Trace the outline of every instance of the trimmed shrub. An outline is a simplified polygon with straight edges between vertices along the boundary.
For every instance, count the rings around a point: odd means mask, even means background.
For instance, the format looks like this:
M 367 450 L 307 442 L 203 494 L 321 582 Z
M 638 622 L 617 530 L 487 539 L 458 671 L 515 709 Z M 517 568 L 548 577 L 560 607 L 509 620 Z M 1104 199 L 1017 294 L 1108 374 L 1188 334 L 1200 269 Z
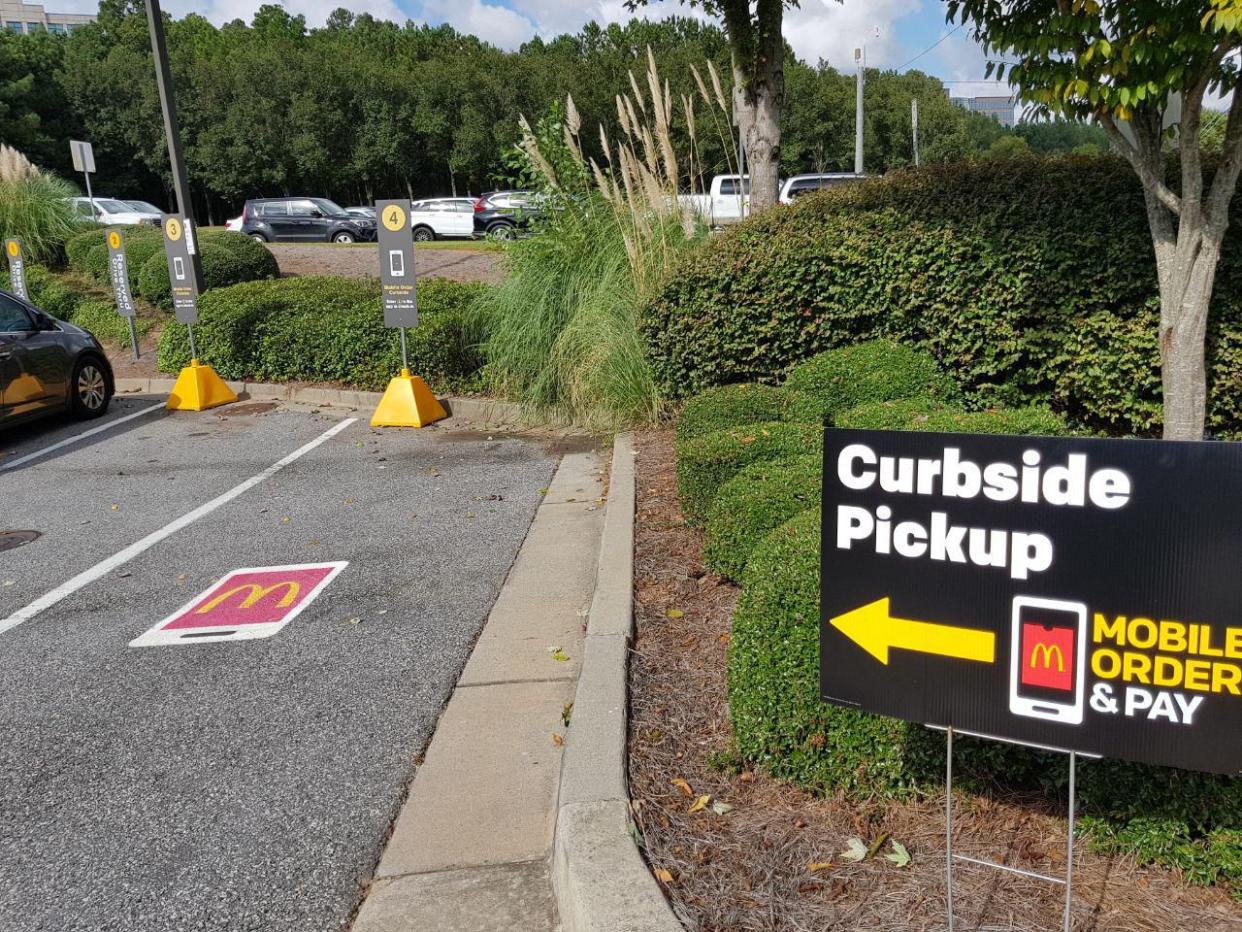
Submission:
M 375 281 L 324 277 L 252 282 L 212 290 L 201 296 L 196 334 L 201 354 L 224 378 L 241 380 L 337 382 L 366 390 L 381 390 L 401 367 L 399 336 L 395 330 L 384 328 L 379 285 Z M 417 284 L 421 319 L 419 326 L 408 331 L 410 368 L 442 390 L 473 387 L 483 360 L 469 335 L 466 307 L 487 286 L 430 280 Z M 187 328 L 171 320 L 160 337 L 158 362 L 160 370 L 174 373 L 190 361 Z
M 107 300 L 91 298 L 82 301 L 77 305 L 72 318 L 73 323 L 86 329 L 102 341 L 126 348 L 131 346 L 129 329 L 127 320 L 118 314 L 114 305 Z M 149 319 L 138 317 L 134 321 L 140 339 L 150 331 L 152 323 Z
M 71 236 L 65 243 L 65 251 L 69 267 L 82 274 L 86 274 L 86 263 L 87 255 L 93 247 L 105 244 L 103 227 L 94 227 Z
M 821 426 L 776 422 L 762 422 L 719 431 L 689 440 L 679 446 L 677 453 L 677 483 L 682 512 L 689 521 L 699 521 L 704 517 L 719 488 L 743 468 L 751 463 L 822 451 L 823 432 Z
M 754 550 L 744 576 L 743 590 L 734 614 L 728 661 L 728 696 L 730 713 L 740 752 L 772 774 L 824 794 L 840 791 L 859 797 L 900 795 L 932 781 L 940 772 L 944 740 L 920 726 L 823 703 L 819 694 L 819 651 L 820 511 L 812 508 L 776 529 Z
M 198 237 L 203 245 L 215 245 L 220 246 L 232 253 L 239 262 L 246 281 L 279 278 L 279 267 L 274 255 L 262 244 L 239 232 L 226 230 L 203 233 Z
M 798 361 L 837 346 L 885 336 L 928 351 L 985 407 L 1051 403 L 1078 424 L 1145 436 L 1159 432 L 1154 406 L 1160 398 L 1153 312 L 1157 290 L 1154 259 L 1140 187 L 1131 167 L 1115 157 L 1072 156 L 981 161 L 935 166 L 811 194 L 782 211 L 760 212 L 692 251 L 669 277 L 663 291 L 640 315 L 657 384 L 670 398 L 693 395 L 714 385 L 749 381 L 778 382 Z M 1209 320 L 1209 425 L 1220 436 L 1242 436 L 1242 234 L 1232 229 L 1226 238 Z
M 784 386 L 791 394 L 785 417 L 790 420 L 819 423 L 830 422 L 837 413 L 867 402 L 888 401 L 912 397 L 927 397 L 952 401 L 960 397 L 956 386 L 939 368 L 934 358 L 928 354 L 888 340 L 877 340 L 827 351 L 800 364 L 791 371 Z
M 1063 418 L 1046 408 L 1035 406 L 1017 409 L 1002 408 L 970 412 L 943 405 L 928 399 L 905 399 L 900 401 L 865 404 L 840 413 L 835 426 L 859 429 L 881 429 L 914 431 L 1062 436 L 1072 433 Z
M 103 241 L 89 248 L 84 265 L 85 275 L 96 282 L 103 283 L 108 282 L 108 247 Z
M 714 572 L 730 580 L 739 581 L 752 552 L 770 532 L 798 514 L 820 505 L 823 465 L 821 456 L 807 455 L 755 463 L 746 467 L 719 489 L 708 512 L 704 555 L 707 566 Z
M 247 280 L 245 266 L 230 250 L 216 244 L 200 243 L 204 291 L 240 283 Z M 162 249 L 147 258 L 140 271 L 138 283 L 139 292 L 149 303 L 167 310 L 172 309 L 171 288 L 166 257 Z M 88 265 L 94 261 L 95 249 L 88 258 Z
M 723 386 L 706 391 L 690 400 L 681 411 L 676 424 L 676 439 L 678 443 L 734 426 L 750 423 L 781 420 L 787 400 L 787 393 L 781 388 L 749 383 Z

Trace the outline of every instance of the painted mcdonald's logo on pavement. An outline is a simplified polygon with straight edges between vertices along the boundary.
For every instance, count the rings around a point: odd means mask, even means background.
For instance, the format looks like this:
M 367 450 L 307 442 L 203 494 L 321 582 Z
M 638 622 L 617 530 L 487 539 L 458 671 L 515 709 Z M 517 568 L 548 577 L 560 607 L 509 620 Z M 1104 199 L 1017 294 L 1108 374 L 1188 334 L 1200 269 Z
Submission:
M 130 647 L 142 647 L 267 638 L 277 633 L 307 607 L 349 563 L 345 561 L 324 563 L 236 569 L 230 572 L 192 600 L 130 643 Z

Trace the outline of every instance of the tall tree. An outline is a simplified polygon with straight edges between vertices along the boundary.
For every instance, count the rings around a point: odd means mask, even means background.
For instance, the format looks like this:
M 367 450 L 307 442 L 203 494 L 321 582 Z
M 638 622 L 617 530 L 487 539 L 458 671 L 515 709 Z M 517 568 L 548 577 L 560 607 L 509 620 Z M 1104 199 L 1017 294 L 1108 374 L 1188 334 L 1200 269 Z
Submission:
M 781 153 L 781 122 L 785 101 L 785 81 L 784 68 L 786 48 L 782 34 L 783 14 L 786 5 L 797 5 L 795 0 L 720 0 L 683 0 L 706 11 L 722 20 L 729 38 L 734 81 L 733 98 L 736 122 L 743 139 L 750 179 L 751 209 L 758 210 L 772 206 L 777 202 Z M 627 0 L 626 7 L 631 10 L 647 5 L 651 0 Z
M 1205 339 L 1211 298 L 1230 206 L 1242 167 L 1242 97 L 1237 53 L 1242 46 L 1242 0 L 948 0 L 949 19 L 965 16 L 988 51 L 1018 57 L 1007 73 L 1022 97 L 1044 113 L 1095 118 L 1137 173 L 1142 185 L 1155 255 L 1161 305 L 1159 331 L 1164 409 L 1164 436 L 1169 439 L 1198 439 L 1204 434 L 1206 406 Z M 1208 92 L 1233 94 L 1219 164 L 1206 173 L 1202 157 L 1203 100 Z M 1180 95 L 1181 114 L 1175 125 L 1181 178 L 1171 179 L 1164 144 L 1170 137 L 1170 100 Z

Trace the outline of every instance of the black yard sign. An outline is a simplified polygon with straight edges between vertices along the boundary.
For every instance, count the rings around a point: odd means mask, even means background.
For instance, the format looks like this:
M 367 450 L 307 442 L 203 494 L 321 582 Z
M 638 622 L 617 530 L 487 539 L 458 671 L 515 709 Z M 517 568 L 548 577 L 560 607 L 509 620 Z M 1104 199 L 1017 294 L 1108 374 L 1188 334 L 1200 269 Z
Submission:
M 904 719 L 1064 750 L 1228 774 L 1242 770 L 1242 444 L 1046 438 L 828 429 L 824 456 L 821 621 L 821 693 L 824 700 Z

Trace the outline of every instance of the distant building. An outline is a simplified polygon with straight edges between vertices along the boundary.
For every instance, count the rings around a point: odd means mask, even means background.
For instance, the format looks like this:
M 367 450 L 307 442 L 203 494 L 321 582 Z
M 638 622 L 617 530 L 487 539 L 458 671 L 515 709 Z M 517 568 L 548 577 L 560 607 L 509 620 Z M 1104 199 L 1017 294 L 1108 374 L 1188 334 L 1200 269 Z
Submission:
M 994 96 L 964 97 L 950 96 L 951 102 L 972 112 L 980 113 L 995 120 L 1005 127 L 1011 127 L 1015 125 L 1015 99 L 1011 96 Z
M 14 33 L 29 34 L 44 31 L 56 34 L 64 34 L 96 19 L 95 15 L 81 14 L 70 14 L 47 12 L 42 5 L 24 3 L 19 0 L 0 0 L 0 28 Z

